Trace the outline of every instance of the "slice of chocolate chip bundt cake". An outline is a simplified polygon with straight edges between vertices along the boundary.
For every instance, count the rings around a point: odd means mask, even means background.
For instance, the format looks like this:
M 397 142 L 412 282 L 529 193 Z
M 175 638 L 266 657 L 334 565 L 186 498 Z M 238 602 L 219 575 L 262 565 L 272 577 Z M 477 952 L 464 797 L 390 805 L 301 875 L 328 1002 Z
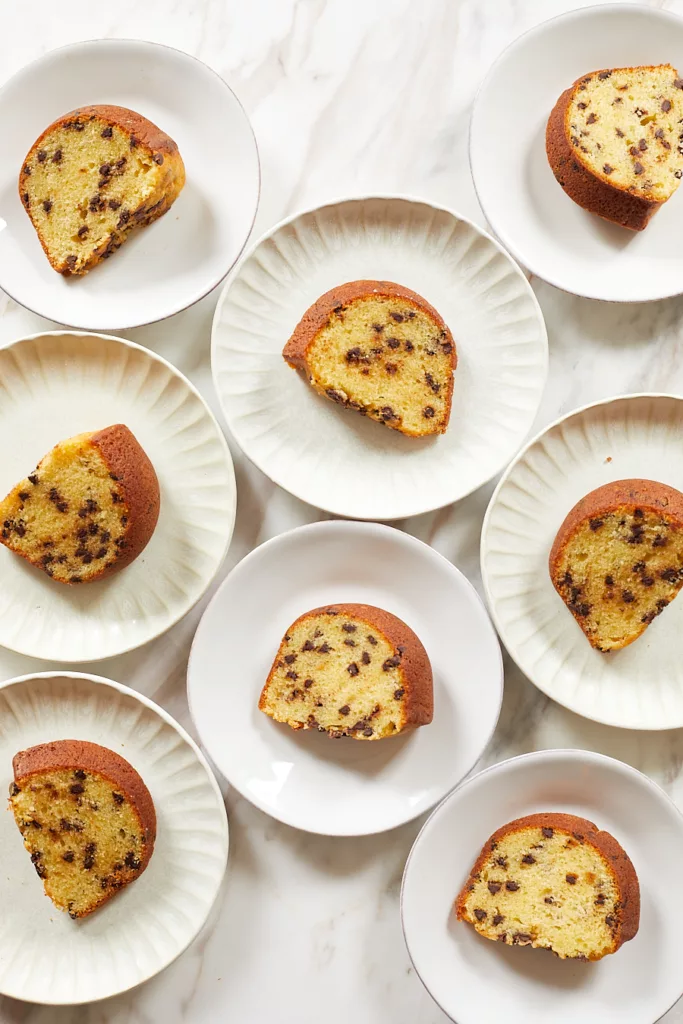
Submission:
M 548 161 L 559 184 L 577 204 L 589 211 L 632 230 L 643 230 L 656 210 L 674 194 L 683 176 L 683 81 L 674 67 L 667 65 L 608 69 L 585 74 L 560 96 L 547 122 L 546 145 Z
M 156 834 L 156 814 L 150 793 L 136 770 L 117 753 L 94 743 L 78 740 L 63 740 L 39 745 L 16 754 L 13 760 L 14 780 L 10 787 L 10 803 L 25 846 L 48 895 L 55 905 L 75 919 L 88 915 L 143 873 L 152 855 Z
M 168 135 L 144 117 L 129 109 L 110 105 L 83 107 L 65 114 L 48 127 L 34 143 L 24 161 L 19 179 L 20 198 L 32 222 L 44 251 L 53 269 L 65 275 L 83 275 L 118 249 L 135 227 L 149 224 L 167 212 L 184 186 L 185 170 L 177 145 Z
M 100 579 L 130 564 L 143 550 L 151 538 L 158 519 L 160 500 L 158 481 L 152 463 L 127 426 L 117 424 L 99 431 L 81 434 L 61 442 L 46 455 L 31 474 L 17 485 L 0 504 L 0 542 L 60 583 L 77 584 Z
M 289 628 L 282 641 L 259 701 L 259 708 L 272 718 L 297 730 L 315 728 L 334 737 L 348 736 L 361 740 L 379 740 L 431 722 L 433 714 L 433 690 L 431 666 L 423 645 L 411 629 L 397 617 L 379 608 L 361 604 L 340 604 L 315 609 L 301 616 Z
M 406 435 L 416 437 L 444 433 L 449 425 L 457 351 L 451 333 L 439 314 L 428 302 L 411 290 L 390 282 L 362 280 L 348 283 L 333 289 L 322 296 L 306 312 L 284 348 L 283 357 L 315 390 L 335 403 L 356 411 Z
M 549 569 L 553 584 L 593 647 L 604 652 L 622 648 L 636 640 L 677 595 L 683 584 L 683 494 L 668 485 L 647 480 L 633 479 L 609 483 L 589 493 L 571 510 L 559 529 L 549 556 Z
M 638 878 L 629 857 L 614 838 L 584 818 L 561 813 L 539 813 L 517 819 L 500 828 L 487 840 L 455 902 L 456 918 L 471 924 L 484 938 L 512 945 L 526 945 L 550 950 L 562 959 L 597 960 L 618 950 L 621 945 L 635 936 L 639 928 L 640 899 Z

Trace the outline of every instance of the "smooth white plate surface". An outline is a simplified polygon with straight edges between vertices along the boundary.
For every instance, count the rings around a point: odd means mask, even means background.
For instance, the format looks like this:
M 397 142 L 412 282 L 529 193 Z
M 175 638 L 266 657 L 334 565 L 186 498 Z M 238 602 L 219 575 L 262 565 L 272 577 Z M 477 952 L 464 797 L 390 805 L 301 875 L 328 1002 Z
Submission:
M 547 695 L 581 715 L 611 725 L 635 729 L 663 729 L 683 726 L 683 668 L 680 657 L 680 637 L 683 630 L 683 599 L 675 600 L 638 640 L 623 650 L 604 654 L 593 649 L 553 587 L 548 570 L 548 557 L 554 538 L 567 513 L 582 496 L 606 482 L 630 478 L 653 479 L 683 490 L 683 449 L 681 442 L 683 399 L 664 395 L 635 395 L 590 405 L 557 421 L 535 438 L 510 466 L 493 495 L 482 528 L 481 567 L 489 607 L 502 641 L 523 672 Z
M 424 826 L 413 847 L 405 869 L 402 892 L 402 920 L 407 946 L 417 973 L 436 1002 L 457 1024 L 480 1024 L 503 1020 L 508 1024 L 577 1024 L 653 1024 L 679 997 L 683 988 L 680 966 L 680 920 L 683 909 L 681 887 L 664 882 L 677 875 L 683 854 L 683 817 L 657 784 L 627 765 L 595 753 L 575 750 L 547 750 L 504 761 L 467 781 L 443 801 Z M 641 886 L 641 915 L 639 933 L 615 954 L 594 963 L 563 961 L 546 952 L 528 947 L 510 947 L 479 937 L 472 927 L 456 920 L 452 905 L 485 841 L 497 828 L 521 815 L 550 810 L 581 815 L 616 837 L 633 861 Z
M 12 779 L 12 758 L 16 752 L 38 743 L 74 738 L 88 740 L 116 750 L 140 773 L 151 793 L 157 814 L 157 838 L 153 855 L 143 875 L 91 916 L 75 922 L 52 905 L 36 875 L 10 811 L 0 813 L 0 901 L 3 927 L 0 931 L 0 993 L 16 998 L 47 1004 L 80 1003 L 112 996 L 145 981 L 163 969 L 189 945 L 204 923 L 219 890 L 227 862 L 228 825 L 221 793 L 208 765 L 194 742 L 164 710 L 129 688 L 104 678 L 73 673 L 45 673 L 11 680 L 0 687 L 0 792 L 6 794 Z
M 582 75 L 599 69 L 669 63 L 682 69 L 683 19 L 661 9 L 630 4 L 608 4 L 574 11 L 544 23 L 520 37 L 503 52 L 484 80 L 473 108 L 470 138 L 470 161 L 476 192 L 490 226 L 509 251 L 536 275 L 558 287 L 582 296 L 624 302 L 652 300 L 681 293 L 683 286 L 680 264 L 680 240 L 683 229 L 683 190 L 679 189 L 643 232 L 632 232 L 585 212 L 566 195 L 551 173 L 545 151 L 546 121 L 560 94 Z
M 89 330 L 120 330 L 165 318 L 196 302 L 219 283 L 237 259 L 251 231 L 258 203 L 260 184 L 259 162 L 255 139 L 245 111 L 227 84 L 199 60 L 172 48 L 143 41 L 105 39 L 73 44 L 50 52 L 16 74 L 0 92 L 0 286 L 22 305 L 49 319 Z M 23 160 L 38 136 L 54 119 L 81 105 L 103 103 L 122 105 L 147 117 L 176 140 L 188 175 L 185 187 L 169 212 L 158 221 L 134 234 L 119 251 L 84 277 L 63 278 L 51 268 L 19 199 L 17 181 Z
M 524 275 L 497 243 L 459 215 L 424 202 L 394 197 L 374 197 L 337 202 L 284 221 L 259 241 L 229 279 L 214 317 L 212 356 L 214 381 L 229 427 L 247 456 L 276 483 L 316 507 L 357 519 L 395 519 L 425 512 L 460 499 L 498 473 L 523 442 L 538 408 L 547 373 L 547 338 L 540 309 Z M 342 408 L 317 395 L 282 358 L 282 348 L 306 310 L 319 296 L 337 284 L 365 278 L 390 280 L 414 289 L 435 306 L 452 330 L 458 353 L 451 421 L 444 437 L 412 439 Z
M 199 600 L 220 567 L 232 535 L 236 506 L 235 480 L 231 457 L 223 433 L 200 394 L 174 367 L 147 349 L 111 336 L 55 332 L 17 341 L 0 351 L 0 436 L 6 439 L 0 464 L 0 495 L 5 496 L 57 442 L 76 434 L 122 422 L 131 429 L 152 461 L 161 485 L 161 511 L 154 535 L 142 554 L 129 566 L 110 578 L 78 587 L 59 584 L 4 547 L 0 546 L 0 645 L 43 659 L 76 662 L 106 658 L 146 643 L 173 625 Z
M 254 550 L 226 577 L 203 616 L 193 643 L 188 670 L 188 696 L 195 725 L 210 756 L 229 782 L 256 806 L 277 819 L 304 830 L 329 835 L 359 835 L 384 831 L 412 819 L 430 807 L 469 772 L 484 750 L 495 727 L 502 697 L 502 662 L 497 639 L 484 608 L 471 584 L 454 566 L 422 542 L 386 526 L 347 522 L 321 522 L 285 533 Z M 399 616 L 419 635 L 433 667 L 435 707 L 433 723 L 404 736 L 378 741 L 334 740 L 316 731 L 294 731 L 258 710 L 257 703 L 280 642 L 289 625 L 302 613 L 320 605 L 343 601 L 374 604 Z

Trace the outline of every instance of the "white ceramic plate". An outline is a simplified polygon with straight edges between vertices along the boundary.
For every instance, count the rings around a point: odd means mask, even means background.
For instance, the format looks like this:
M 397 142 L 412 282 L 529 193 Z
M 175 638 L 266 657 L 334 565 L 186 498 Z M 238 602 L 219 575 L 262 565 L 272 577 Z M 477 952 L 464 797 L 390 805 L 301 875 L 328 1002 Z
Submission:
M 215 385 L 231 432 L 248 457 L 272 480 L 306 502 L 336 514 L 359 519 L 395 519 L 429 511 L 462 498 L 499 472 L 523 442 L 538 408 L 547 373 L 547 338 L 540 309 L 524 275 L 497 243 L 460 215 L 421 201 L 395 197 L 376 197 L 342 201 L 298 215 L 280 224 L 259 241 L 229 279 L 215 313 L 211 356 Z M 391 280 L 416 290 L 437 308 L 453 331 L 458 353 L 452 416 L 446 435 L 435 438 L 413 439 L 338 407 L 315 393 L 282 359 L 282 348 L 307 308 L 324 292 L 338 284 L 363 278 Z
M 665 729 L 683 726 L 683 667 L 680 660 L 680 637 L 683 630 L 683 597 L 673 602 L 633 645 L 605 655 L 591 648 L 582 631 L 555 591 L 548 572 L 548 556 L 554 538 L 567 513 L 581 497 L 606 482 L 629 478 L 654 479 L 683 490 L 683 451 L 680 440 L 683 398 L 663 395 L 633 395 L 589 405 L 551 424 L 519 454 L 497 486 L 485 516 L 481 541 L 481 566 L 488 604 L 502 641 L 523 672 L 547 695 L 581 715 L 606 724 L 635 729 Z
M 145 41 L 104 39 L 73 44 L 50 52 L 18 72 L 0 91 L 0 287 L 26 307 L 47 318 L 84 329 L 121 330 L 165 318 L 193 304 L 222 280 L 241 252 L 253 225 L 259 198 L 260 176 L 256 143 L 247 115 L 228 85 L 200 61 L 178 50 Z M 177 142 L 188 175 L 184 189 L 170 211 L 158 221 L 137 233 L 110 259 L 82 278 L 63 278 L 50 267 L 19 198 L 17 183 L 23 160 L 37 137 L 54 119 L 78 106 L 105 103 L 123 105 L 149 118 Z
M 158 830 L 154 853 L 144 874 L 93 915 L 75 922 L 56 908 L 44 894 L 11 813 L 0 813 L 0 904 L 3 908 L 0 935 L 0 992 L 14 998 L 49 1004 L 81 1003 L 112 996 L 151 978 L 182 953 L 203 926 L 222 882 L 228 856 L 228 825 L 222 796 L 205 758 L 185 731 L 162 709 L 143 696 L 109 679 L 75 673 L 43 673 L 7 681 L 0 689 L 0 793 L 6 794 L 12 779 L 13 754 L 32 745 L 57 739 L 85 739 L 113 749 L 129 761 L 144 779 L 155 803 Z
M 603 68 L 670 63 L 682 70 L 683 20 L 668 11 L 630 4 L 609 4 L 572 11 L 537 26 L 511 44 L 498 59 L 481 85 L 473 110 L 470 137 L 470 161 L 476 192 L 490 226 L 512 255 L 536 275 L 558 287 L 586 297 L 625 302 L 653 300 L 681 293 L 683 286 L 680 264 L 680 239 L 683 232 L 683 188 L 657 213 L 645 231 L 634 233 L 584 211 L 565 194 L 551 172 L 545 153 L 546 121 L 559 95 L 583 74 Z
M 495 633 L 474 588 L 455 567 L 421 541 L 386 526 L 348 522 L 321 522 L 285 533 L 254 550 L 226 577 L 203 616 L 193 643 L 188 670 L 188 695 L 193 719 L 206 749 L 228 781 L 256 806 L 277 819 L 307 831 L 330 835 L 359 835 L 384 831 L 410 820 L 429 808 L 468 773 L 485 749 L 495 727 L 502 697 L 502 662 Z M 433 723 L 404 736 L 377 742 L 332 739 L 316 731 L 294 731 L 257 710 L 258 698 L 285 630 L 301 614 L 317 606 L 343 601 L 375 604 L 401 617 L 420 637 L 430 658 L 434 674 L 435 708 Z
M 123 422 L 131 429 L 153 462 L 161 488 L 161 514 L 152 540 L 134 563 L 108 579 L 73 588 L 59 584 L 0 545 L 0 644 L 17 652 L 50 660 L 78 662 L 110 657 L 146 643 L 173 625 L 199 600 L 220 567 L 232 535 L 236 506 L 235 480 L 231 457 L 221 430 L 203 399 L 186 378 L 159 356 L 133 343 L 102 335 L 59 332 L 21 339 L 0 351 L 0 436 L 6 439 L 0 464 L 0 493 L 3 497 L 56 443 L 75 434 Z
M 448 796 L 427 821 L 414 845 L 405 868 L 401 904 L 404 935 L 415 969 L 437 1004 L 458 1024 L 480 1024 L 503 1020 L 508 1024 L 577 1024 L 652 1024 L 675 1003 L 683 989 L 680 961 L 680 920 L 683 913 L 683 894 L 679 886 L 665 882 L 676 877 L 683 854 L 683 818 L 674 804 L 656 784 L 630 766 L 599 754 L 577 750 L 547 750 L 503 761 L 471 779 Z M 470 925 L 456 921 L 452 905 L 485 841 L 497 828 L 519 816 L 551 810 L 584 816 L 615 836 L 633 861 L 641 886 L 641 916 L 638 934 L 615 954 L 593 963 L 562 960 L 532 947 L 510 947 L 481 938 Z

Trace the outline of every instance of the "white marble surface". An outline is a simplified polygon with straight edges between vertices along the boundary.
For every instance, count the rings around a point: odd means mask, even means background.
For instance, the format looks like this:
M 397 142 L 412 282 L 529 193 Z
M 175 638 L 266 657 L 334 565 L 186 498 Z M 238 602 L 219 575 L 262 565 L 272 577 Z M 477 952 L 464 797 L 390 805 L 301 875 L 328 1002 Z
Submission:
M 184 49 L 209 63 L 235 87 L 253 120 L 263 159 L 263 191 L 256 233 L 292 211 L 335 196 L 374 191 L 413 193 L 451 206 L 483 225 L 467 163 L 467 128 L 472 97 L 489 64 L 509 41 L 536 22 L 579 5 L 573 0 L 137 0 L 98 5 L 89 0 L 33 0 L 32 4 L 0 3 L 0 80 L 52 47 L 102 36 L 148 38 Z M 398 897 L 403 864 L 420 822 L 381 836 L 361 839 L 326 839 L 303 834 L 274 822 L 225 787 L 231 830 L 231 857 L 225 887 L 210 923 L 194 946 L 161 976 L 130 994 L 83 1008 L 42 1008 L 0 998 L 0 1024 L 296 1024 L 346 1024 L 442 1024 L 446 1019 L 421 986 L 410 965 L 399 928 Z M 561 413 L 600 397 L 640 390 L 683 392 L 683 298 L 633 308 L 577 299 L 534 280 L 550 337 L 550 378 L 537 421 L 539 427 Z M 507 662 L 504 706 L 499 728 L 481 764 L 545 746 L 579 746 L 617 756 L 653 776 L 683 808 L 683 735 L 679 730 L 651 735 L 617 730 L 587 722 L 549 702 Z M 201 606 L 161 639 L 134 653 L 92 665 L 93 670 L 132 685 L 162 704 L 191 730 L 185 695 L 185 663 Z M 232 448 L 237 468 L 239 506 L 234 540 L 221 576 L 255 545 L 291 527 L 320 518 L 319 513 L 277 489 Z M 217 412 L 209 371 L 209 337 L 215 294 L 169 321 L 126 333 L 171 360 L 199 386 Z M 399 524 L 434 545 L 480 586 L 477 542 L 491 485 L 455 506 Z M 0 295 L 0 343 L 53 326 Z M 0 650 L 0 678 L 51 666 Z M 666 1023 L 683 1022 L 683 1002 L 666 1016 Z M 683 14 L 683 0 L 655 4 Z

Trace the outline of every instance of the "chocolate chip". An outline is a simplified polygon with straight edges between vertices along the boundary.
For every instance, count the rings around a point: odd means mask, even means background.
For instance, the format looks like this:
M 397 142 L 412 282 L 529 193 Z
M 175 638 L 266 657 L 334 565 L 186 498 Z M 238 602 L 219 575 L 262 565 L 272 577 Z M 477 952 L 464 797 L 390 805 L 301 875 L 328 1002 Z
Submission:
M 74 777 L 80 780 L 86 780 L 87 776 L 85 771 L 81 769 L 78 769 L 73 772 Z
M 578 108 L 579 109 L 583 110 L 587 108 L 587 104 L 585 102 L 581 102 L 577 104 Z
M 111 126 L 107 126 L 102 130 L 101 135 L 102 138 L 112 138 L 113 134 L 113 129 Z
M 628 590 L 624 590 L 622 593 L 622 598 L 625 603 L 631 603 L 635 602 L 636 598 L 632 591 Z
M 400 664 L 401 660 L 400 656 L 394 655 L 383 662 L 382 668 L 384 671 L 388 671 Z
M 641 581 L 642 585 L 648 587 L 653 585 L 655 581 L 653 577 L 649 576 L 642 576 Z
M 614 169 L 610 164 L 607 163 L 603 165 L 603 172 L 608 175 L 612 174 Z
M 389 313 L 390 316 L 395 322 L 400 323 L 404 321 L 405 317 L 400 313 L 393 311 Z
M 392 349 L 398 349 L 400 346 L 400 340 L 394 337 L 392 337 L 387 339 L 387 345 Z
M 129 148 L 132 150 L 136 148 L 137 148 L 138 142 L 138 141 L 135 136 L 131 136 L 129 143 Z
M 163 164 L 164 160 L 164 158 L 162 154 L 158 153 L 153 156 L 154 162 L 158 164 L 159 165 Z
M 518 883 L 512 880 L 505 881 L 505 886 L 506 890 L 511 892 L 518 891 L 520 887 Z
M 578 877 L 577 875 L 569 872 L 566 876 L 566 880 L 568 884 L 573 885 L 577 883 Z
M 641 572 L 645 569 L 646 565 L 644 561 L 638 561 L 632 566 L 632 571 L 637 573 Z
M 644 511 L 640 508 L 635 508 L 633 514 L 634 518 L 643 520 L 644 516 Z
M 638 146 L 639 151 L 642 152 L 647 151 L 648 147 L 646 140 L 642 137 L 639 141 Z
M 603 71 L 598 74 L 598 79 L 601 80 L 605 80 L 611 77 L 612 72 L 610 71 Z
M 668 605 L 669 601 L 665 599 L 659 599 L 656 604 L 658 610 L 658 614 L 665 609 Z
M 373 636 L 368 634 L 367 639 L 370 644 L 374 646 L 378 643 L 377 639 Z
M 636 175 L 640 175 L 644 172 L 644 168 L 642 164 L 638 161 L 636 161 L 634 165 L 634 172 Z
M 68 863 L 72 863 L 74 859 L 74 852 L 71 850 L 67 850 L 62 856 L 63 860 Z
M 354 364 L 358 364 L 363 354 L 363 353 L 360 347 L 356 347 L 349 349 L 346 353 L 345 358 L 347 363 Z
M 660 109 L 667 114 L 671 109 L 672 105 L 668 98 L 662 101 Z
M 57 164 L 61 163 L 63 155 L 61 148 L 58 148 L 55 152 L 52 158 L 52 162 Z
M 119 170 L 120 170 L 125 166 L 127 162 L 127 157 L 123 156 L 116 161 L 115 167 Z
M 605 583 L 608 587 L 612 587 L 614 584 L 614 580 L 613 576 L 609 574 L 605 576 Z
M 491 894 L 494 895 L 498 893 L 502 887 L 501 883 L 494 881 L 489 881 L 487 884 L 488 889 Z
M 92 842 L 86 845 L 83 866 L 87 871 L 92 868 L 95 861 L 96 843 Z
M 668 567 L 659 573 L 660 578 L 668 582 L 674 583 L 678 581 L 679 574 L 677 570 L 672 567 Z
M 46 213 L 50 213 L 50 212 L 52 208 L 52 202 L 49 200 L 45 200 L 42 204 L 43 209 Z
M 414 351 L 414 345 L 411 341 L 407 340 L 404 345 L 406 352 L 410 352 Z
M 508 866 L 508 861 L 506 856 L 500 856 L 495 859 L 495 863 L 499 866 L 505 868 Z
M 321 653 L 328 653 L 331 649 L 328 643 L 326 641 L 318 647 L 318 652 Z
M 473 912 L 475 917 L 480 922 L 487 918 L 487 913 L 484 909 L 476 908 Z
M 120 208 L 121 202 L 114 199 L 109 199 L 108 204 L 109 208 L 114 211 Z
M 434 408 L 430 406 L 426 406 L 423 410 L 422 414 L 424 418 L 430 419 L 434 417 L 435 413 Z
M 37 155 L 37 159 L 39 163 L 43 163 L 46 159 L 47 158 L 47 154 L 46 150 L 42 149 L 38 151 Z
M 294 671 L 291 670 L 286 673 L 286 678 L 296 681 L 298 679 L 298 675 L 299 674 Z
M 351 677 L 356 677 L 359 673 L 359 669 L 357 663 L 353 662 L 355 663 L 350 663 L 347 667 L 347 671 Z
M 110 163 L 105 163 L 100 166 L 99 171 L 100 175 L 106 178 L 111 175 L 112 168 Z
M 589 520 L 590 529 L 594 532 L 601 528 L 604 524 L 604 519 L 594 518 Z
M 592 124 L 596 122 L 597 120 L 597 116 L 592 111 L 587 118 L 586 120 L 586 124 Z
M 141 862 L 135 855 L 134 851 L 128 851 L 125 856 L 124 861 L 125 865 L 129 868 L 133 870 L 137 870 L 141 866 Z
M 553 828 L 547 827 L 543 827 L 541 831 L 542 831 L 542 835 L 546 838 L 552 838 L 554 834 Z
M 521 862 L 525 864 L 532 864 L 536 863 L 536 859 L 530 854 L 526 854 L 521 858 Z
M 363 729 L 363 734 L 365 737 L 369 737 L 373 735 L 373 728 L 371 727 L 367 727 Z
M 606 901 L 606 897 L 604 893 L 599 893 L 595 900 L 595 904 L 598 905 L 603 906 Z
M 396 374 L 398 368 L 396 364 L 388 363 L 384 367 L 387 374 L 392 375 Z
M 673 83 L 674 88 L 683 89 L 683 79 L 680 78 L 676 78 Z
M 405 691 L 403 688 L 398 688 L 400 689 L 395 690 L 393 695 L 395 700 L 400 700 L 404 695 Z
M 658 533 L 653 540 L 652 545 L 654 547 L 662 547 L 667 545 L 667 539 L 663 537 Z
M 339 708 L 339 713 L 342 715 L 347 716 L 350 712 L 350 706 L 347 704 Z
M 113 792 L 112 794 L 114 802 L 120 805 L 124 803 L 125 798 L 123 794 L 117 792 Z
M 371 663 L 371 659 L 369 654 L 367 651 L 363 651 L 361 658 L 362 664 L 367 665 Z
M 498 925 L 502 923 L 505 919 L 503 915 L 499 914 L 495 914 L 493 918 L 493 923 L 494 925 Z
M 398 418 L 391 406 L 385 406 L 380 409 L 380 417 L 382 421 L 387 422 Z
M 296 659 L 296 654 L 289 654 L 284 656 L 284 661 L 288 664 L 292 664 Z
M 117 229 L 125 225 L 129 222 L 130 218 L 130 211 L 126 210 L 123 210 L 120 215 L 116 225 Z
M 75 783 L 70 786 L 70 793 L 76 795 L 81 795 L 84 791 L 84 786 L 80 783 Z
M 38 476 L 36 474 L 33 474 L 29 475 L 28 479 L 34 486 L 38 484 L 39 480 Z
M 81 239 L 86 237 L 89 231 L 88 225 L 83 225 L 78 229 L 77 235 Z
M 656 615 L 655 611 L 650 611 L 642 616 L 640 621 L 645 624 L 651 623 L 654 619 Z
M 615 918 L 611 915 L 607 915 L 605 918 L 605 923 L 606 923 L 608 927 L 612 928 L 615 924 Z
M 544 902 L 551 905 L 554 904 L 554 899 L 552 896 L 548 896 L 544 898 Z

